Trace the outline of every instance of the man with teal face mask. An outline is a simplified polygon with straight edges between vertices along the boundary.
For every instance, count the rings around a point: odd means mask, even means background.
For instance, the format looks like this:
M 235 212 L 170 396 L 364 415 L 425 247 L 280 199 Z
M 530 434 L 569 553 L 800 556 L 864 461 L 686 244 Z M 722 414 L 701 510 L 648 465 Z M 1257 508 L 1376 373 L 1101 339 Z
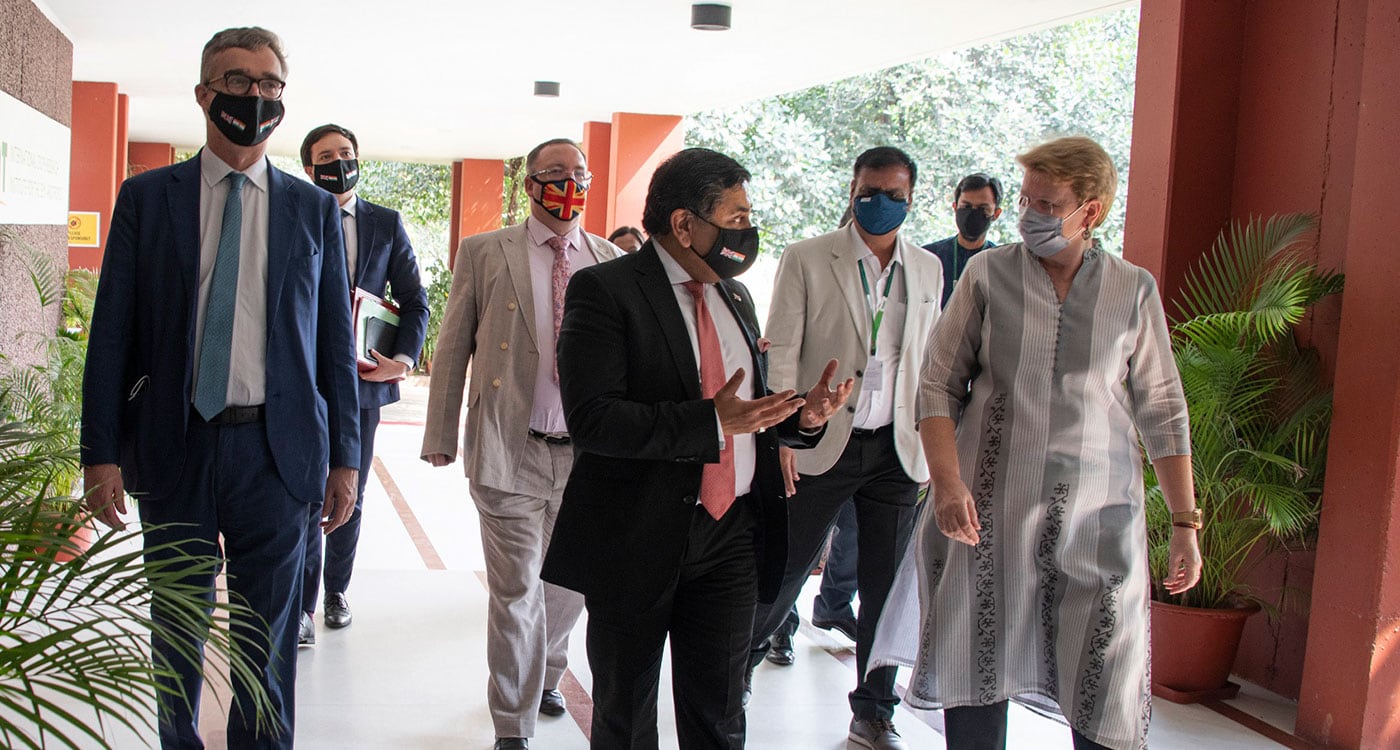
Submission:
M 762 661 L 766 639 L 779 627 L 800 591 L 844 502 L 853 498 L 859 531 L 858 559 L 860 608 L 856 629 L 858 684 L 849 697 L 853 715 L 849 739 L 860 746 L 877 749 L 905 747 L 891 721 L 897 701 L 894 668 L 866 669 L 874 629 L 914 523 L 919 485 L 929 478 L 914 422 L 918 379 L 926 341 L 940 310 L 943 271 L 937 259 L 900 236 L 899 230 L 908 212 L 917 173 L 916 164 L 901 150 L 886 146 L 869 149 L 856 159 L 850 193 L 853 222 L 839 230 L 789 246 L 782 255 L 775 282 L 767 329 L 772 388 L 783 389 L 814 380 L 830 358 L 839 360 L 844 368 L 837 377 L 855 377 L 857 395 L 829 421 L 827 437 L 814 449 L 798 453 L 782 448 L 781 459 L 789 502 L 789 547 L 782 585 L 773 605 L 760 605 L 755 617 L 751 666 Z
M 525 190 L 532 203 L 530 216 L 521 224 L 463 239 L 453 262 L 453 282 L 434 357 L 422 457 L 436 467 L 455 461 L 461 432 L 464 466 L 480 522 L 490 600 L 487 622 L 488 702 L 496 735 L 495 750 L 524 750 L 534 733 L 537 713 L 559 717 L 567 711 L 558 687 L 567 665 L 568 637 L 583 607 L 582 596 L 540 580 L 540 566 L 550 539 L 575 451 L 564 419 L 555 356 L 565 289 L 573 273 L 622 255 L 620 248 L 583 230 L 580 223 L 591 178 L 583 151 L 571 139 L 553 139 L 537 146 L 527 154 Z M 464 432 L 458 417 L 467 406 Z

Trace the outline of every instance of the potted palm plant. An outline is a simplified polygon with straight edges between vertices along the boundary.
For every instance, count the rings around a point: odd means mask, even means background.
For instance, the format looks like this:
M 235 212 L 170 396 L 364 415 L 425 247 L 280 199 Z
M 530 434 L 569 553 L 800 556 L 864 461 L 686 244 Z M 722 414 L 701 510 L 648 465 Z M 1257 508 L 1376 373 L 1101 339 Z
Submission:
M 1153 692 L 1179 702 L 1226 697 L 1238 689 L 1228 681 L 1245 619 L 1267 604 L 1248 584 L 1248 574 L 1261 557 L 1281 545 L 1307 545 L 1319 515 L 1332 396 L 1315 350 L 1297 344 L 1293 328 L 1319 300 L 1342 291 L 1342 275 L 1321 270 L 1302 253 L 1316 221 L 1309 215 L 1289 214 L 1234 224 L 1220 235 L 1212 250 L 1187 277 L 1173 330 L 1173 349 L 1190 414 L 1195 490 L 1204 518 L 1201 540 L 1203 567 L 1201 583 L 1181 596 L 1170 596 L 1159 584 L 1152 595 Z M 1165 580 L 1172 521 L 1149 463 L 1146 474 L 1149 559 L 1153 581 Z

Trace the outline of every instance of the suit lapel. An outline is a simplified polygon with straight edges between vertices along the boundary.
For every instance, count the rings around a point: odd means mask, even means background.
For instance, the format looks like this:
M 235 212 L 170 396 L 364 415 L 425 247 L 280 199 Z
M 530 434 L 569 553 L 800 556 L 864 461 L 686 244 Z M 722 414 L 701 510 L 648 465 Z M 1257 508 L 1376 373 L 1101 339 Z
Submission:
M 722 280 L 718 285 L 718 290 L 726 306 L 737 321 L 743 334 L 753 362 L 754 384 L 754 398 L 766 395 L 766 357 L 758 350 L 757 341 L 759 335 L 752 300 L 747 297 L 744 287 L 738 282 L 731 280 Z
M 600 264 L 616 257 L 610 251 L 606 251 L 595 242 L 588 232 L 581 231 L 586 246 L 593 256 L 596 263 Z
M 289 241 L 298 211 L 297 195 L 286 187 L 285 181 L 290 178 L 284 177 L 282 172 L 268 164 L 268 205 L 267 292 L 267 321 L 280 320 L 278 313 L 282 296 L 283 283 L 287 273 L 290 260 L 290 247 L 294 244 Z
M 523 223 L 501 234 L 501 248 L 524 320 L 527 333 L 538 350 L 539 345 L 534 308 L 534 298 L 529 259 L 529 242 L 526 225 Z
M 852 321 L 863 342 L 868 342 L 871 322 L 868 303 L 861 284 L 858 266 L 859 261 L 850 239 L 849 230 L 843 230 L 832 234 L 832 272 L 837 286 L 845 298 Z
M 357 259 L 355 273 L 355 278 L 351 280 L 353 287 L 360 287 L 370 260 L 373 249 L 378 246 L 375 234 L 377 225 L 372 216 L 374 207 L 363 199 L 357 199 L 356 221 L 357 239 Z
M 637 275 L 639 288 L 656 318 L 662 334 L 662 339 L 669 350 L 678 375 L 686 390 L 686 398 L 692 400 L 701 399 L 701 386 L 699 376 L 699 368 L 690 344 L 690 333 L 676 299 L 674 290 L 657 254 L 664 251 L 656 247 L 653 241 L 649 240 L 638 251 Z
M 187 309 L 193 322 L 198 298 L 200 247 L 199 207 L 200 197 L 201 163 L 200 156 L 196 155 L 171 171 L 166 194 L 171 226 L 175 229 L 174 246 Z

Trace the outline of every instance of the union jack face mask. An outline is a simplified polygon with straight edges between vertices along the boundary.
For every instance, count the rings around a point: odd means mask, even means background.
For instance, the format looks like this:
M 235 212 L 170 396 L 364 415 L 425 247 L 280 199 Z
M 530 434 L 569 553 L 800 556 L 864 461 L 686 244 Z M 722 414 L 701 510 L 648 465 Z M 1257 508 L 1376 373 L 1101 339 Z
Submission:
M 584 208 L 589 185 L 570 178 L 547 182 L 531 177 L 543 187 L 537 201 L 549 214 L 562 221 L 571 221 L 581 214 Z

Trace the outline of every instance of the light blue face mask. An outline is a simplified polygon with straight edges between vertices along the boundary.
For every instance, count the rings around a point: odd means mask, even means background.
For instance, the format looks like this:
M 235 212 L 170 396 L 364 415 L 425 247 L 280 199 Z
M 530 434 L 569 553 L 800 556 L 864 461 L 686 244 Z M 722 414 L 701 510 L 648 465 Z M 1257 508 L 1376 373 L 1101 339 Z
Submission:
M 883 193 L 877 193 L 871 196 L 857 197 L 853 203 L 853 214 L 860 227 L 872 235 L 884 235 L 897 229 L 906 218 L 909 207 L 908 201 L 898 201 Z
M 1019 230 L 1025 245 L 1032 253 L 1041 258 L 1049 258 L 1061 252 L 1069 245 L 1071 240 L 1063 235 L 1063 225 L 1065 220 L 1071 217 L 1086 205 L 1087 201 L 1063 218 L 1040 212 L 1029 206 L 1022 207 L 1019 222 Z

